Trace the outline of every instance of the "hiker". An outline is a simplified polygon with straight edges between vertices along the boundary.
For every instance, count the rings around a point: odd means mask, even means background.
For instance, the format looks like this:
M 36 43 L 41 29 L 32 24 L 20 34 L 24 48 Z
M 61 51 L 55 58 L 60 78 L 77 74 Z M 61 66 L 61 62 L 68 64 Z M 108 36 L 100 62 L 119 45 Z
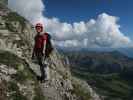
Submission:
M 51 37 L 50 34 L 46 33 L 47 32 L 43 33 L 43 25 L 41 23 L 37 23 L 35 27 L 37 34 L 35 37 L 35 43 L 32 55 L 32 59 L 34 59 L 36 56 L 36 59 L 40 67 L 41 75 L 42 76 L 38 79 L 42 81 L 47 81 L 49 78 L 49 69 L 48 67 L 44 62 L 49 56 L 53 49 L 52 46 L 50 39 L 51 41 Z

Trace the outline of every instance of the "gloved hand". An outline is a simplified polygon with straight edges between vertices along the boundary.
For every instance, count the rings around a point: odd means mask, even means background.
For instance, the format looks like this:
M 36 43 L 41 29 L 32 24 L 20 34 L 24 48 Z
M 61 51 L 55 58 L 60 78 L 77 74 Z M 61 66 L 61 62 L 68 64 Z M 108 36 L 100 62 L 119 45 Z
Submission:
M 43 50 L 42 55 L 45 56 L 45 51 L 44 52 Z

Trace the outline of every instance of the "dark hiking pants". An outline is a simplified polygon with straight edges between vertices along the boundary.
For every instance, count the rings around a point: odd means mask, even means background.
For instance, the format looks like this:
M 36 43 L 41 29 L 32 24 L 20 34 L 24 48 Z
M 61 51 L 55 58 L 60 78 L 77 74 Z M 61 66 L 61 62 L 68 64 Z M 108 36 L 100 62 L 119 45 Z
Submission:
M 39 63 L 41 74 L 41 78 L 44 79 L 45 79 L 46 75 L 46 73 L 44 69 L 46 67 L 47 67 L 45 63 L 44 65 L 44 62 L 45 58 L 44 58 L 42 53 L 41 52 L 37 52 L 36 54 L 38 65 Z

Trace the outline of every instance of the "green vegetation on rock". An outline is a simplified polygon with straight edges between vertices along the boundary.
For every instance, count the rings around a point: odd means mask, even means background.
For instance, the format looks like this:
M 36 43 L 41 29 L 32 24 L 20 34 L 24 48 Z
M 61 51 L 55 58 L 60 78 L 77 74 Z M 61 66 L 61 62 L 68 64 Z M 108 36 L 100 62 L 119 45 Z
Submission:
M 73 83 L 73 86 L 74 88 L 71 92 L 75 94 L 79 97 L 80 100 L 90 100 L 91 98 L 90 94 L 88 92 L 84 92 L 86 91 L 80 87 L 82 87 L 81 84 L 75 83 Z
M 33 99 L 34 100 L 46 100 L 48 99 L 44 96 L 43 95 L 41 89 L 41 88 L 36 86 L 35 89 L 35 95 Z
M 17 84 L 17 83 L 11 81 L 9 82 L 8 83 L 8 92 L 12 93 L 11 94 L 9 98 L 10 98 L 14 100 L 29 100 L 25 97 L 27 96 L 25 96 L 21 93 Z
M 25 25 L 25 21 L 26 21 L 23 17 L 19 16 L 16 12 L 8 12 L 10 13 L 6 16 L 1 17 L 4 19 L 2 20 L 6 20 L 6 25 L 7 29 L 14 32 L 16 30 L 12 24 L 12 22 L 17 23 L 15 22 L 19 22 L 19 23 L 22 27 L 22 31 L 24 29 Z
M 9 52 L 10 51 L 4 51 L 0 50 L 0 63 L 4 64 L 8 66 L 10 66 L 16 68 L 19 66 L 17 65 L 24 64 L 24 63 L 19 57 L 14 54 Z

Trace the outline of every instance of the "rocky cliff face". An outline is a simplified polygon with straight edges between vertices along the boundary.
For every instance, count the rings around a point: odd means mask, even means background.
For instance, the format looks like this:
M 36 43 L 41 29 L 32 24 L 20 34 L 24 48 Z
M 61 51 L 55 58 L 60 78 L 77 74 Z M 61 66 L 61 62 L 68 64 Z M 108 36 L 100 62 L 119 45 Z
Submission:
M 0 4 L 5 5 L 7 5 L 7 0 L 1 0 L 0 3 Z
M 50 58 L 45 61 L 50 69 L 50 80 L 45 83 L 42 84 L 37 81 L 36 76 L 40 74 L 40 71 L 39 66 L 31 61 L 31 56 L 32 48 L 34 43 L 33 40 L 36 33 L 35 33 L 31 24 L 26 20 L 22 17 L 18 15 L 18 14 L 11 11 L 5 6 L 0 6 L 0 59 L 0 92 L 1 92 L 0 96 L 0 100 L 100 100 L 99 96 L 97 95 L 87 83 L 82 80 L 76 78 L 71 75 L 69 68 L 69 64 L 65 57 L 59 54 L 57 50 L 56 49 L 51 53 Z

